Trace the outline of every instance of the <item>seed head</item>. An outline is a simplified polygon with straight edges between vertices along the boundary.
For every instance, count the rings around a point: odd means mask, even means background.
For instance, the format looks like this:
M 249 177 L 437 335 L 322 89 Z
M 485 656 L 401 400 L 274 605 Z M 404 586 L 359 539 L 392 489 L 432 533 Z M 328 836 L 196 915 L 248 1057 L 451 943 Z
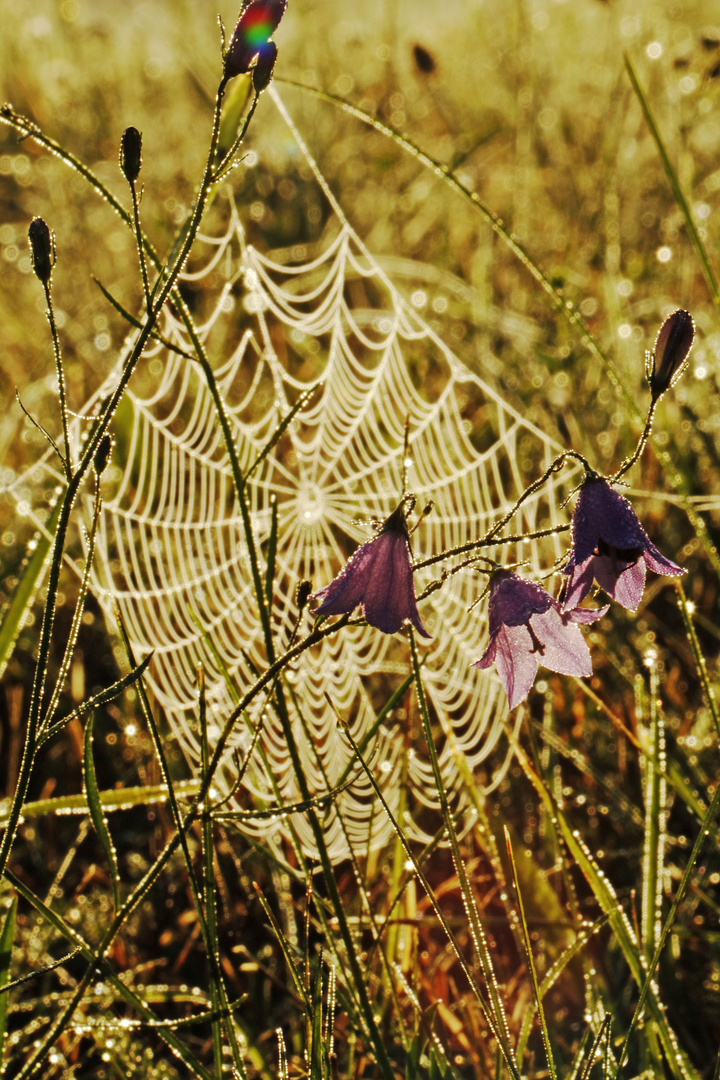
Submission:
M 142 162 L 142 136 L 136 127 L 130 126 L 123 132 L 120 151 L 120 168 L 130 184 L 134 184 L 139 175 Z

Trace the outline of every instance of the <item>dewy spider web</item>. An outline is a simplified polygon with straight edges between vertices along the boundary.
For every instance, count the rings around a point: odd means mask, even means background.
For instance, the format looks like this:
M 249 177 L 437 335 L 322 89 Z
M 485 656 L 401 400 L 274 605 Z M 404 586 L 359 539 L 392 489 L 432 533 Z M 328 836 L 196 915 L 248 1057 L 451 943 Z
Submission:
M 276 94 L 273 98 L 332 209 L 334 230 L 316 258 L 282 263 L 248 245 L 233 202 L 223 235 L 203 238 L 210 255 L 185 280 L 223 276 L 214 311 L 199 332 L 206 342 L 224 321 L 224 340 L 237 334 L 231 356 L 216 372 L 242 465 L 247 469 L 300 392 L 317 385 L 315 396 L 252 477 L 249 488 L 254 537 L 266 557 L 273 501 L 277 499 L 278 535 L 272 618 L 278 653 L 283 651 L 294 625 L 296 585 L 309 577 L 317 588 L 331 580 L 356 545 L 370 536 L 369 520 L 385 518 L 399 503 L 405 421 L 409 415 L 410 455 L 409 482 L 421 505 L 435 504 L 412 538 L 415 561 L 480 537 L 516 499 L 529 478 L 521 463 L 531 461 L 534 478 L 560 449 L 465 366 L 404 298 L 350 226 Z M 117 417 L 114 483 L 103 483 L 105 499 L 96 555 L 94 591 L 107 613 L 118 602 L 137 658 L 155 652 L 149 678 L 156 696 L 191 763 L 199 762 L 197 664 L 204 664 L 211 740 L 234 706 L 230 686 L 247 689 L 266 658 L 245 540 L 219 424 L 199 367 L 162 346 L 147 354 L 149 372 L 158 374 L 151 391 L 132 383 Z M 359 740 L 376 726 L 377 713 L 410 670 L 405 637 L 354 624 L 305 654 L 285 675 L 294 731 L 308 784 L 319 795 L 338 784 L 352 756 L 326 695 Z M 449 791 L 459 791 L 457 753 L 475 770 L 493 755 L 488 791 L 501 780 L 508 763 L 506 698 L 494 675 L 470 669 L 487 637 L 481 608 L 467 613 L 486 580 L 468 569 L 453 576 L 422 605 L 421 616 L 434 637 L 424 649 L 423 678 L 442 737 L 439 761 Z M 372 737 L 366 751 L 385 797 L 410 835 L 426 841 L 438 823 L 422 809 L 438 805 L 430 764 L 410 730 L 415 701 L 410 692 Z M 230 750 L 247 751 L 254 727 L 262 721 L 262 734 L 236 799 L 243 809 L 296 802 L 300 796 L 280 723 L 263 698 L 237 726 L 217 787 L 229 790 L 237 769 Z M 326 812 L 326 838 L 332 858 L 381 845 L 390 837 L 390 824 L 362 773 Z M 512 519 L 513 533 L 542 528 L 564 521 L 554 479 Z M 525 560 L 536 570 L 547 563 L 547 540 L 543 560 L 537 542 L 491 551 L 506 562 Z M 287 818 L 242 825 L 274 843 L 288 830 Z M 181 348 L 191 350 L 184 327 L 167 312 L 162 333 Z M 302 814 L 291 821 L 307 854 L 315 852 L 312 834 Z M 441 571 L 435 566 L 416 575 L 417 592 Z M 550 541 L 551 558 L 560 555 L 560 542 Z

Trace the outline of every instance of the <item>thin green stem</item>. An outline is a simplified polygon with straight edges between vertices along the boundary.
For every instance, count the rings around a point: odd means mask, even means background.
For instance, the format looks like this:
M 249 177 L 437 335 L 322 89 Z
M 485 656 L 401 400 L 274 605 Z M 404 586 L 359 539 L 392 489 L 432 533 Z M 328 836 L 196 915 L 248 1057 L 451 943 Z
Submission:
M 210 180 L 218 136 L 221 98 L 218 94 L 214 111 L 210 148 L 204 173 L 186 236 L 142 327 L 121 373 L 119 380 L 86 444 L 77 468 L 72 474 L 63 497 L 55 536 L 46 597 L 39 639 L 37 659 L 29 707 L 25 741 L 19 774 L 0 850 L 0 877 L 4 873 L 14 840 L 20 815 L 32 772 L 35 757 L 40 715 L 45 686 L 63 552 L 73 506 L 84 477 L 90 467 L 99 443 L 106 431 L 136 367 L 164 304 L 170 294 L 192 246 L 199 226 Z M 7 118 L 3 108 L 0 117 Z
M 146 308 L 149 312 L 151 305 L 151 295 L 148 274 L 147 265 L 139 214 L 139 200 L 135 180 L 129 182 L 131 193 L 133 213 L 133 229 L 137 246 L 144 292 Z
M 632 85 L 657 148 L 667 177 L 684 219 L 692 243 L 698 256 L 712 299 L 716 306 L 720 307 L 720 289 L 708 256 L 694 220 L 689 203 L 685 195 L 674 167 L 671 162 L 662 137 L 651 110 L 647 97 L 640 84 L 629 56 L 624 54 L 625 66 Z
M 622 462 L 618 470 L 608 481 L 611 484 L 616 483 L 637 461 L 643 452 L 652 432 L 652 425 L 656 407 L 659 397 L 651 402 L 650 407 L 643 431 L 633 454 Z
M 62 426 L 65 451 L 64 465 L 66 476 L 69 482 L 72 475 L 72 466 L 65 378 L 60 343 L 51 295 L 50 280 L 43 283 L 47 306 L 46 313 L 51 331 L 58 386 Z
M 100 486 L 100 478 L 96 476 L 95 487 L 95 498 L 92 522 L 84 571 L 77 597 L 70 630 L 52 697 L 39 726 L 39 737 L 47 730 L 56 714 L 60 696 L 69 671 L 82 620 L 86 597 L 89 588 L 91 571 L 93 562 L 97 532 L 102 506 Z

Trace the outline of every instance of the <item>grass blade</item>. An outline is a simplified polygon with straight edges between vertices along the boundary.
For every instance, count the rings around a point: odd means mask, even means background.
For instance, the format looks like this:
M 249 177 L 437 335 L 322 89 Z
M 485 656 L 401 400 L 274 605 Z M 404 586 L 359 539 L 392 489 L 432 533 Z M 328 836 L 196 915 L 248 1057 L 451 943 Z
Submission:
M 53 537 L 61 509 L 61 501 L 58 500 L 37 539 L 35 548 L 29 556 L 20 574 L 18 582 L 3 616 L 2 624 L 0 628 L 0 675 L 1 677 L 12 654 L 19 633 L 27 613 L 41 584 L 51 551 Z
M 116 854 L 104 815 L 98 789 L 92 749 L 92 739 L 94 715 L 91 713 L 86 724 L 84 738 L 83 767 L 83 776 L 85 793 L 91 818 L 97 835 L 103 849 L 109 865 L 113 888 L 115 913 L 119 910 L 120 905 L 119 882 L 119 873 Z
M 665 172 L 676 201 L 685 221 L 689 236 L 698 256 L 712 298 L 716 306 L 720 306 L 720 290 L 706 251 L 695 224 L 690 207 L 684 193 L 675 169 L 672 164 L 658 127 L 655 121 L 646 96 L 640 84 L 629 56 L 626 54 L 624 58 L 627 72 L 660 155 Z
M 0 934 L 0 1070 L 2 1072 L 3 1054 L 7 1031 L 8 1001 L 8 993 L 1 990 L 9 983 L 11 956 L 15 933 L 15 928 L 17 909 L 17 897 L 14 897 L 7 911 Z
M 516 865 L 509 832 L 505 825 L 505 836 L 507 852 L 511 865 L 513 876 L 513 880 L 518 906 L 521 929 L 531 977 L 537 1010 L 539 1018 L 548 1067 L 552 1080 L 558 1080 L 542 1000 L 542 995 L 539 986 L 525 914 L 518 878 Z

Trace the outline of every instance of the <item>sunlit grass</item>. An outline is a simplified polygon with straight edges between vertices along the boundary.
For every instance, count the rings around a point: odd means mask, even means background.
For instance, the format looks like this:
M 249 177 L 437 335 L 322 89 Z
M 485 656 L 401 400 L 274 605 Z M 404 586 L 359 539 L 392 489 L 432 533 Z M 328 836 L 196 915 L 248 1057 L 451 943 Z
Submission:
M 90 597 L 68 669 L 61 714 L 79 710 L 61 733 L 41 746 L 2 890 L 8 906 L 0 930 L 0 983 L 35 975 L 0 997 L 0 1040 L 8 1077 L 16 1076 L 77 994 L 37 1076 L 302 1076 L 615 1077 L 629 1031 L 627 1077 L 714 1077 L 720 1039 L 720 852 L 712 816 L 717 792 L 718 580 L 711 555 L 718 534 L 720 341 L 710 273 L 716 271 L 720 33 L 714 4 L 546 3 L 363 3 L 355 7 L 292 0 L 276 38 L 280 51 L 275 83 L 352 224 L 406 295 L 425 291 L 431 326 L 526 418 L 606 472 L 633 449 L 647 405 L 643 359 L 665 314 L 677 306 L 691 311 L 699 330 L 689 372 L 656 412 L 654 444 L 626 479 L 647 530 L 688 572 L 681 591 L 653 576 L 637 616 L 617 608 L 589 634 L 595 670 L 587 684 L 542 672 L 525 710 L 516 761 L 491 797 L 475 785 L 492 779 L 493 759 L 473 778 L 457 748 L 458 784 L 473 810 L 457 815 L 452 799 L 421 810 L 432 841 L 423 850 L 398 831 L 394 848 L 362 851 L 334 868 L 310 862 L 293 832 L 295 814 L 308 815 L 321 837 L 324 807 L 309 796 L 284 812 L 284 854 L 244 834 L 232 815 L 191 810 L 213 755 L 200 705 L 203 768 L 192 778 L 122 643 Z M 163 258 L 192 202 L 203 169 L 221 63 L 214 13 L 196 5 L 79 3 L 3 6 L 2 97 L 89 166 L 125 206 L 129 203 L 117 162 L 120 132 L 131 123 L 144 132 L 142 226 Z M 24 421 L 13 394 L 57 436 L 59 415 L 43 293 L 32 273 L 25 237 L 31 217 L 42 215 L 56 232 L 59 255 L 53 290 L 72 410 L 80 408 L 112 368 L 128 327 L 92 280 L 137 312 L 143 295 L 132 232 L 61 162 L 4 128 L 0 150 L 0 307 L 3 469 L 22 471 L 46 449 L 42 435 Z M 236 174 L 235 195 L 251 242 L 269 252 L 323 244 L 330 215 L 305 168 L 290 166 L 283 128 L 263 98 L 245 144 L 259 163 Z M 23 582 L 37 597 L 19 632 L 5 675 L 0 775 L 9 799 L 18 774 L 44 595 L 41 540 Z M 6 499 L 0 524 L 4 596 L 18 584 L 35 522 Z M 443 744 L 452 737 L 410 682 L 400 702 L 408 726 Z M 48 664 L 55 676 L 71 626 L 78 582 L 65 573 L 57 603 L 58 636 Z M 303 85 L 355 105 L 404 139 L 368 126 Z M 98 702 L 91 728 L 83 702 L 122 678 L 116 697 Z M 92 955 L 124 903 L 129 907 L 103 957 Z M 412 153 L 413 145 L 456 176 L 455 187 Z M 498 232 L 458 186 L 502 220 Z M 687 882 L 682 877 L 703 830 L 708 833 Z M 196 318 L 212 300 L 199 291 L 191 300 Z M 275 708 L 288 710 L 287 686 L 277 685 Z M 688 505 L 705 520 L 709 535 L 697 534 Z M 600 354 L 612 364 L 626 393 L 610 380 Z M 660 942 L 656 981 L 644 976 Z M 224 211 L 219 198 L 211 205 L 208 230 Z M 222 5 L 228 28 L 237 13 Z

